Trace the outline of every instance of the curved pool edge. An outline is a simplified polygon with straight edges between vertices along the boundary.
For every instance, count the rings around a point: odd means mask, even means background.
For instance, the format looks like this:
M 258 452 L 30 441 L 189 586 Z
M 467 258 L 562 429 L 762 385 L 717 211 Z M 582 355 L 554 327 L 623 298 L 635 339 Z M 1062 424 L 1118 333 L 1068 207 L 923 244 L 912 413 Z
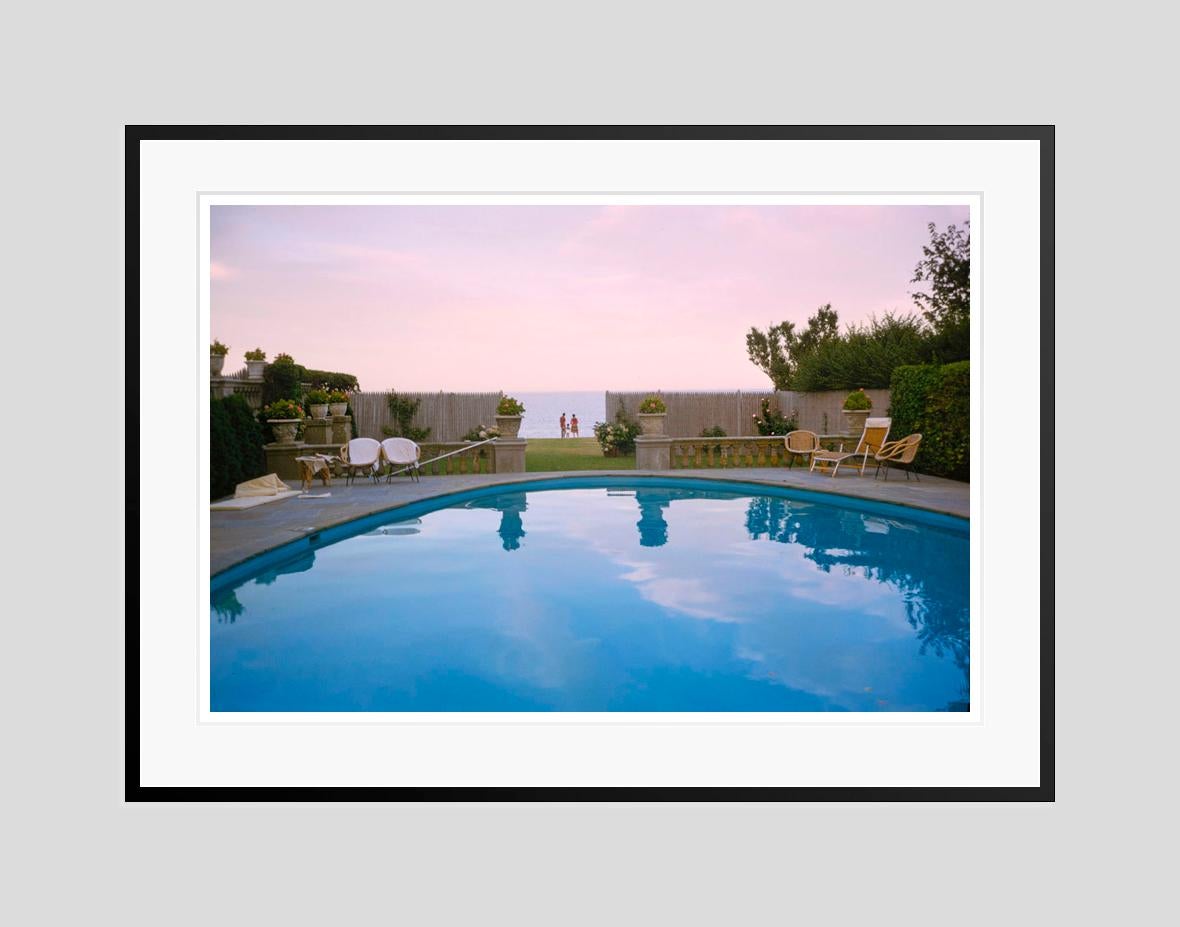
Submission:
M 642 482 L 666 488 L 719 488 L 736 491 L 743 489 L 771 490 L 769 495 L 830 504 L 833 497 L 847 507 L 877 514 L 896 514 L 936 527 L 968 531 L 970 518 L 941 508 L 905 502 L 885 502 L 861 495 L 822 488 L 804 487 L 750 477 L 679 475 L 664 472 L 618 471 L 608 472 L 570 471 L 553 473 L 514 474 L 512 478 L 490 482 L 482 486 L 453 489 L 414 499 L 403 499 L 359 515 L 350 515 L 318 526 L 291 540 L 280 540 L 223 567 L 210 575 L 210 587 L 213 594 L 294 555 L 328 546 L 355 535 L 388 520 L 390 513 L 405 512 L 407 518 L 429 513 L 455 504 L 498 494 L 507 490 L 541 491 L 564 488 L 598 488 Z

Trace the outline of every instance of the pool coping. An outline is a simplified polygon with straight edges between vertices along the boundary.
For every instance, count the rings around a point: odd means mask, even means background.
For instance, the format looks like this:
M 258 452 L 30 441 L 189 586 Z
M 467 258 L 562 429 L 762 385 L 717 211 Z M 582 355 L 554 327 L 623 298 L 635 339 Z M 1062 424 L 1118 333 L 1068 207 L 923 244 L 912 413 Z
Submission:
M 489 488 L 501 489 L 540 483 L 605 479 L 631 482 L 692 480 L 746 486 L 762 486 L 775 489 L 827 495 L 855 502 L 917 510 L 970 522 L 970 484 L 928 477 L 923 482 L 932 481 L 935 492 L 931 499 L 890 499 L 866 492 L 849 492 L 825 486 L 829 476 L 821 482 L 810 479 L 800 483 L 789 479 L 789 471 L 775 472 L 775 478 L 753 474 L 739 476 L 735 473 L 717 475 L 715 470 L 699 470 L 649 471 L 622 470 L 569 471 L 429 477 L 428 481 L 444 480 L 448 483 L 437 491 L 395 500 L 373 499 L 377 504 L 359 511 L 354 508 L 334 514 L 329 506 L 308 511 L 309 500 L 303 503 L 297 499 L 285 501 L 271 513 L 266 512 L 270 505 L 247 510 L 261 519 L 276 513 L 275 521 L 293 521 L 296 511 L 304 522 L 303 515 L 314 516 L 315 524 L 298 526 L 276 524 L 254 543 L 247 542 L 235 553 L 223 550 L 221 557 L 215 556 L 215 531 L 231 531 L 244 512 L 210 512 L 210 582 L 246 563 L 307 538 L 318 539 L 321 532 L 425 503 L 444 508 L 446 499 Z M 956 505 L 939 499 L 950 491 Z M 372 488 L 363 484 L 352 489 L 364 492 Z M 847 481 L 848 489 L 857 485 Z

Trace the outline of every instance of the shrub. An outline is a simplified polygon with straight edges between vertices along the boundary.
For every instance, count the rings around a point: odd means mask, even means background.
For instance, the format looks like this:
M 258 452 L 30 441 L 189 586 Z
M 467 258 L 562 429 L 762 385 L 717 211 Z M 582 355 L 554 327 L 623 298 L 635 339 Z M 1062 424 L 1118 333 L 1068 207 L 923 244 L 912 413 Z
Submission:
M 328 397 L 328 403 L 347 403 L 349 400 L 348 393 L 337 390 L 329 392 Z
M 395 391 L 391 391 L 388 398 L 388 405 L 394 424 L 387 426 L 383 426 L 383 433 L 390 437 L 404 437 L 417 443 L 429 437 L 432 428 L 415 426 L 413 420 L 422 400 L 399 394 Z
M 464 435 L 462 440 L 475 442 L 493 438 L 497 438 L 501 436 L 500 430 L 494 426 L 485 426 L 481 424 Z
M 789 418 L 785 417 L 777 408 L 772 408 L 770 399 L 764 398 L 761 401 L 761 416 L 755 415 L 753 417 L 755 426 L 759 435 L 784 435 L 797 429 L 797 418 L 794 414 Z
M 872 406 L 872 402 L 863 389 L 858 389 L 849 394 L 846 398 L 843 405 L 843 409 L 847 411 L 862 411 L 871 410 Z
M 898 316 L 887 314 L 882 318 L 871 318 L 864 324 L 851 326 L 845 334 L 823 341 L 800 357 L 792 382 L 792 389 L 803 391 L 888 387 L 893 370 L 898 366 L 928 363 L 932 358 L 932 341 L 929 333 L 917 315 Z
M 210 401 L 210 498 L 214 499 L 231 494 L 238 483 L 262 475 L 265 469 L 265 457 L 262 432 L 247 402 L 239 395 Z
M 286 354 L 279 354 L 270 365 L 265 368 L 263 374 L 262 400 L 265 406 L 279 400 L 289 400 L 297 403 L 302 397 L 302 384 L 304 369 L 295 363 L 291 356 Z
M 245 353 L 245 359 L 249 361 L 264 361 L 266 358 L 266 353 L 260 348 L 256 348 Z
M 305 394 L 304 399 L 305 403 L 309 405 L 326 405 L 331 401 L 328 392 L 318 389 L 312 389 Z
M 594 425 L 593 432 L 601 447 L 605 456 L 616 456 L 633 454 L 635 450 L 635 439 L 642 432 L 638 423 L 627 418 L 621 408 L 617 411 L 614 423 L 599 422 Z
M 639 413 L 644 414 L 665 414 L 667 410 L 666 404 L 659 396 L 649 395 L 639 405 Z
M 357 378 L 350 374 L 308 369 L 296 363 L 290 354 L 280 353 L 264 371 L 263 402 L 268 404 L 278 399 L 290 399 L 297 402 L 303 399 L 303 388 L 320 390 L 330 393 L 334 392 L 345 393 L 359 389 Z M 348 401 L 346 398 L 332 401 Z
M 700 437 L 723 437 L 728 436 L 726 432 L 720 425 L 716 425 L 703 429 L 700 433 Z
M 970 378 L 968 360 L 944 365 L 915 365 L 898 367 L 893 373 L 891 384 L 891 437 L 899 438 L 915 432 L 923 435 L 914 466 L 922 472 L 962 480 L 970 480 Z
M 229 347 L 223 344 L 218 340 L 215 339 L 211 345 L 211 355 L 217 355 L 224 356 L 229 352 Z
M 522 403 L 512 397 L 506 396 L 502 396 L 498 404 L 496 414 L 502 416 L 519 416 L 523 415 L 525 408 Z
M 346 393 L 355 391 L 359 389 L 358 379 L 353 375 L 345 373 L 308 369 L 304 369 L 302 379 L 309 387 L 322 389 L 329 392 L 335 392 Z

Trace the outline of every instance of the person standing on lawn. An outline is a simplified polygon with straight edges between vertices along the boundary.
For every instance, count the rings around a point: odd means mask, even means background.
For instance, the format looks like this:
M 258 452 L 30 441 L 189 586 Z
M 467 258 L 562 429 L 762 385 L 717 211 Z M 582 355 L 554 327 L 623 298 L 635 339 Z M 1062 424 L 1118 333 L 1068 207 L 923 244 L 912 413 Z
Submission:
M 560 434 L 561 438 L 565 438 L 567 435 L 567 425 L 566 416 L 564 412 L 562 412 L 559 422 L 560 424 Z
M 570 427 L 571 437 L 579 437 L 578 420 L 575 412 L 570 419 Z

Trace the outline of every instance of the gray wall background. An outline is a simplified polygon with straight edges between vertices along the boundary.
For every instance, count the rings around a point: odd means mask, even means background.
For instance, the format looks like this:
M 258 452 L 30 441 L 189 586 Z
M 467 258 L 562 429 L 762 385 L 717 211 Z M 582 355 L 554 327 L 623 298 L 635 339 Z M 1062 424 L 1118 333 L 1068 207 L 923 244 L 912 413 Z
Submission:
M 1088 506 L 1058 506 L 1057 661 L 1057 805 L 664 803 L 123 805 L 123 622 L 135 585 L 124 579 L 124 486 L 119 478 L 95 492 L 73 494 L 71 521 L 104 527 L 108 541 L 70 560 L 64 584 L 59 518 L 36 492 L 13 492 L 8 515 L 23 531 L 7 611 L 6 648 L 13 655 L 53 654 L 51 681 L 41 659 L 13 659 L 4 683 L 14 696 L 7 732 L 7 840 L 14 849 L 6 906 L 23 922 L 80 923 L 112 909 L 123 924 L 367 923 L 378 910 L 408 923 L 481 923 L 506 910 L 515 924 L 742 923 L 781 917 L 826 924 L 1150 923 L 1172 906 L 1163 822 L 1172 788 L 1173 623 L 1154 620 L 1148 645 L 1127 639 L 1129 659 L 1111 659 L 1111 615 L 1161 615 L 1163 563 L 1173 530 L 1159 515 L 1157 481 L 1123 480 L 1108 532 L 1140 538 L 1136 545 L 1097 544 Z M 682 4 L 626 6 L 627 30 L 611 15 L 562 20 L 484 6 L 459 30 L 451 7 L 378 7 L 366 12 L 365 29 L 306 3 L 274 9 L 210 0 L 195 19 L 191 7 L 127 2 L 116 10 L 78 6 L 63 30 L 60 6 L 17 6 L 8 73 L 38 76 L 9 100 L 10 120 L 38 143 L 12 146 L 6 242 L 22 270 L 6 279 L 10 340 L 52 347 L 55 366 L 85 371 L 97 356 L 117 366 L 136 349 L 134 320 L 124 317 L 122 123 L 258 123 L 684 124 L 979 123 L 1058 123 L 1057 228 L 1057 376 L 1061 383 L 1089 383 L 1098 356 L 1107 379 L 1143 382 L 1143 354 L 1113 350 L 1109 293 L 1117 293 L 1126 318 L 1147 321 L 1160 312 L 1157 275 L 1126 272 L 1144 252 L 1164 264 L 1175 221 L 1159 182 L 1174 158 L 1166 86 L 1173 34 L 1150 4 L 1133 3 L 1125 17 L 1073 17 L 1065 43 L 1058 10 L 1020 5 L 938 6 L 938 16 L 899 16 L 877 4 L 750 9 L 748 15 L 685 17 Z M 1125 393 L 1098 390 L 1089 402 L 1059 400 L 1060 434 L 1087 434 L 1082 417 L 1114 422 L 1126 414 Z M 73 377 L 44 377 L 39 349 L 15 353 L 16 382 L 44 382 L 51 403 L 76 404 Z M 72 445 L 99 445 L 124 435 L 123 417 L 80 416 Z M 1046 491 L 1068 501 L 1093 489 L 1089 468 L 1062 467 Z M 433 41 L 401 41 L 390 55 L 389 36 L 446 36 L 454 66 L 442 67 Z M 839 36 L 839 67 L 829 42 L 795 42 L 784 56 L 784 36 Z M 297 49 L 314 48 L 320 67 L 290 67 Z M 1037 414 L 1033 398 L 1012 401 L 1011 415 Z M 1095 178 L 1112 178 L 1122 195 L 1107 195 Z M 217 45 L 250 52 L 210 57 Z

